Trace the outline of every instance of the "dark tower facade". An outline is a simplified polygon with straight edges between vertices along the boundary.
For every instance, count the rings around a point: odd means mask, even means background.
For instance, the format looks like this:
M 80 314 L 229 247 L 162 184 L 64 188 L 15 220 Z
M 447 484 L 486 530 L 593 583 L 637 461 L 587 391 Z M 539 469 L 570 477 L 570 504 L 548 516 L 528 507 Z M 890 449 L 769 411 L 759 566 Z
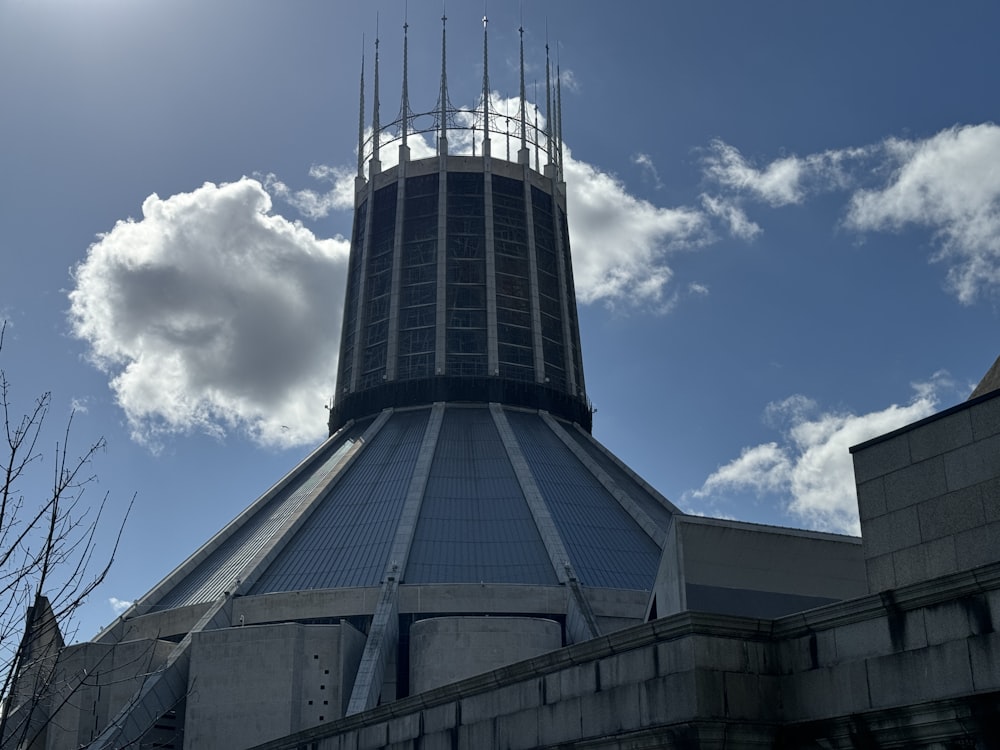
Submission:
M 591 414 L 586 397 L 573 278 L 557 116 L 549 117 L 547 130 L 529 124 L 523 92 L 518 116 L 494 113 L 486 80 L 482 104 L 474 119 L 447 105 L 446 75 L 442 72 L 441 100 L 426 131 L 437 135 L 437 155 L 412 161 L 407 141 L 420 120 L 409 112 L 404 62 L 402 117 L 384 128 L 394 137 L 386 143 L 376 115 L 369 138 L 359 137 L 359 173 L 356 181 L 354 218 L 336 392 L 330 418 L 331 435 L 349 420 L 382 410 L 441 401 L 495 402 L 544 410 L 591 429 Z M 449 155 L 449 131 L 460 134 L 482 152 L 478 155 Z M 382 171 L 380 156 L 398 142 L 398 164 Z M 493 158 L 491 144 L 499 138 L 507 145 L 508 159 Z M 508 158 L 512 138 L 518 145 L 516 162 Z

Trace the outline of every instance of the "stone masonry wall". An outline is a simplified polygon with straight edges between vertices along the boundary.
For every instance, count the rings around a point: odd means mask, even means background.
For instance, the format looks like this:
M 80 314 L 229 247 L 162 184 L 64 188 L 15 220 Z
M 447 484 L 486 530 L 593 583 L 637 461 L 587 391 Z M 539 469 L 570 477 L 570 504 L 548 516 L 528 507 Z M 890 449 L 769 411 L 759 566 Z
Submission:
M 967 570 L 996 560 L 1000 549 L 1000 392 L 994 392 L 852 449 L 869 589 L 876 592 L 962 570 Z
M 256 750 L 366 750 L 385 747 L 395 750 L 567 747 L 605 748 L 676 747 L 726 748 L 803 747 L 856 748 L 861 737 L 872 747 L 989 747 L 975 744 L 1000 736 L 1000 638 L 993 625 L 1000 621 L 1000 563 L 978 569 L 769 621 L 687 612 L 670 616 L 417 695 L 258 747 Z

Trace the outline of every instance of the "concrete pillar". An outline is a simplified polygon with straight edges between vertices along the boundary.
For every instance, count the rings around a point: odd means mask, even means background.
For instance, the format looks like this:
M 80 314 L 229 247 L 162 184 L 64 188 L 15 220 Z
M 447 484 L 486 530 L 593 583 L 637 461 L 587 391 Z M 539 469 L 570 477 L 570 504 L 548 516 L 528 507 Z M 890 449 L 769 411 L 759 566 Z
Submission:
M 485 262 L 486 294 L 487 373 L 490 377 L 499 374 L 497 309 L 496 300 L 495 237 L 493 207 L 491 162 L 489 158 L 484 158 L 484 176 Z M 484 143 L 484 155 L 488 156 L 489 138 Z
M 437 231 L 437 267 L 435 337 L 435 374 L 442 375 L 446 370 L 446 322 L 447 286 L 447 171 L 448 157 L 444 151 L 439 158 L 438 226 Z
M 390 288 L 390 304 L 388 325 L 385 376 L 386 381 L 395 380 L 397 372 L 398 350 L 400 291 L 402 258 L 403 230 L 405 218 L 406 170 L 409 159 L 409 147 L 400 145 L 399 150 L 399 162 L 397 176 L 397 193 Z
M 531 190 L 530 165 L 524 164 L 522 172 L 522 178 L 524 189 L 524 194 L 529 264 L 529 283 L 532 343 L 534 359 L 535 383 L 545 383 L 544 353 L 541 326 L 541 320 L 537 266 L 537 259 Z

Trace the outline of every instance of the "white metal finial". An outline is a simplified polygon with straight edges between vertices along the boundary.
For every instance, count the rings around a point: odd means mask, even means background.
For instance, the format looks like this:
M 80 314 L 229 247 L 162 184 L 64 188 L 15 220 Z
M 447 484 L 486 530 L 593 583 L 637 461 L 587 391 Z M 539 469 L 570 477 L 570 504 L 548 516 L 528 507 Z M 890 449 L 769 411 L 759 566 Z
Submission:
M 364 85 L 364 50 L 362 53 L 360 83 L 359 108 L 358 143 L 358 157 L 357 165 L 359 178 L 364 176 L 364 126 L 365 108 Z M 363 38 L 363 51 L 364 49 L 364 36 Z
M 410 111 L 408 96 L 408 23 L 406 19 L 406 12 L 404 9 L 404 20 L 403 29 L 404 33 L 403 44 L 403 65 L 402 88 L 401 117 L 402 147 L 407 148 Z
M 489 156 L 489 91 L 488 56 L 488 18 L 485 12 L 485 1 L 483 23 L 484 29 L 483 52 L 483 157 Z
M 527 154 L 526 119 L 526 102 L 525 79 L 524 48 L 524 29 L 522 23 L 518 30 L 520 38 L 520 89 L 519 93 L 520 99 L 520 118 L 521 140 L 521 152 Z
M 545 128 L 546 134 L 547 164 L 553 163 L 553 138 L 552 117 L 553 113 L 552 102 L 551 77 L 550 73 L 551 69 L 549 50 L 549 45 L 546 40 L 545 50 L 546 54 L 546 124 Z
M 375 42 L 374 85 L 374 91 L 372 133 L 373 146 L 372 159 L 377 164 L 380 160 L 380 131 L 379 108 L 379 47 L 380 41 L 378 35 L 378 13 L 377 15 L 377 32 Z
M 441 61 L 441 73 L 439 99 L 439 132 L 438 149 L 439 155 L 446 155 L 448 150 L 447 137 L 447 85 L 446 62 L 446 24 L 447 18 L 444 4 L 442 10 L 442 38 Z

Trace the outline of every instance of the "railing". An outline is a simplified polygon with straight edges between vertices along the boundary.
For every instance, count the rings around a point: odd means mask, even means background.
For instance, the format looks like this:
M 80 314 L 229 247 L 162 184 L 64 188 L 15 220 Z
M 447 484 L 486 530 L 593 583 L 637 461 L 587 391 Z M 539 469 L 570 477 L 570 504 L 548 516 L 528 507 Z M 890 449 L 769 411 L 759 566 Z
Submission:
M 477 144 L 481 144 L 483 129 L 483 113 L 481 106 L 475 109 L 449 107 L 445 109 L 445 135 L 455 132 L 463 134 L 453 141 L 449 140 L 449 153 L 477 155 Z M 520 150 L 522 141 L 521 116 L 519 110 L 516 114 L 502 113 L 491 110 L 488 115 L 487 128 L 492 143 L 494 137 L 501 140 L 508 160 Z M 554 139 L 545 128 L 525 118 L 524 141 L 537 167 L 558 161 L 558 149 Z M 434 137 L 429 147 L 437 149 L 436 138 L 441 134 L 441 110 L 437 109 L 429 112 L 410 114 L 406 119 L 408 136 L 424 136 L 430 134 Z M 394 144 L 402 142 L 404 118 L 400 116 L 391 122 L 379 128 L 379 151 Z M 363 162 L 367 163 L 373 155 L 375 139 L 370 127 L 362 144 Z M 493 144 L 491 156 L 499 158 L 502 150 Z

